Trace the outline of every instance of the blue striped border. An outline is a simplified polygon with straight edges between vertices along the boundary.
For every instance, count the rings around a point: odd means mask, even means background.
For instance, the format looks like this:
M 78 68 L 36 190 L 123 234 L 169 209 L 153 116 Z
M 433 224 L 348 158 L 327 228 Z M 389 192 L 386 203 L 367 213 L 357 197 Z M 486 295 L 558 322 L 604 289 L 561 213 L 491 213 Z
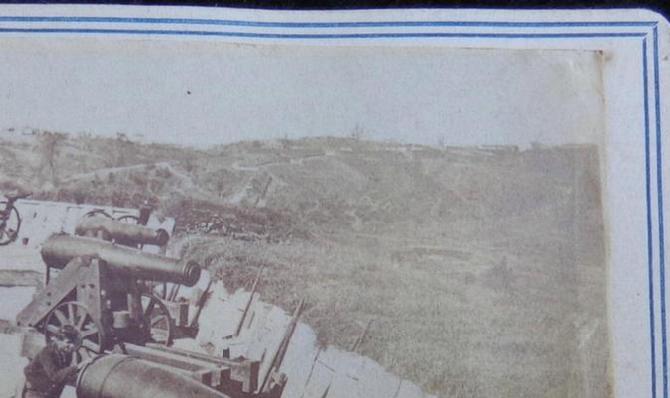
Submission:
M 667 346 L 666 338 L 667 334 L 665 289 L 665 267 L 664 244 L 663 191 L 662 150 L 661 118 L 660 97 L 659 57 L 658 38 L 658 29 L 656 25 L 653 28 L 653 47 L 654 69 L 654 83 L 655 111 L 656 147 L 657 165 L 658 217 L 659 257 L 661 308 L 662 348 L 663 382 L 663 397 L 668 397 L 668 379 Z
M 450 33 L 441 32 L 419 33 L 385 33 L 319 34 L 295 34 L 240 32 L 201 31 L 185 30 L 118 29 L 72 28 L 0 28 L 0 33 L 63 33 L 96 34 L 158 35 L 195 36 L 202 36 L 275 39 L 348 39 L 411 38 L 491 38 L 524 39 L 575 38 L 598 38 L 625 37 L 642 38 L 647 34 L 634 32 L 614 33 L 549 33 L 545 34 L 527 33 Z
M 516 22 L 494 21 L 395 21 L 373 22 L 272 22 L 233 20 L 186 18 L 143 18 L 121 17 L 79 17 L 57 16 L 0 16 L 0 22 L 38 22 L 97 23 L 161 24 L 207 25 L 218 26 L 236 26 L 274 28 L 359 28 L 382 27 L 509 27 L 522 28 L 607 27 L 652 27 L 656 25 L 657 21 L 613 21 L 609 22 L 597 21 L 569 22 Z

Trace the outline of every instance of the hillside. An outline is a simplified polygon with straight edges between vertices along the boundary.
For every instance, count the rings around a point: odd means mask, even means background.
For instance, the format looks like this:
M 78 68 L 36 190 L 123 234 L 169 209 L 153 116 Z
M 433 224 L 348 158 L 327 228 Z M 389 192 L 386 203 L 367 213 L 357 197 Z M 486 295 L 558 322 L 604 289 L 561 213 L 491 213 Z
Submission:
M 261 291 L 265 299 L 289 309 L 303 296 L 309 304 L 304 319 L 318 331 L 321 340 L 348 348 L 371 318 L 374 323 L 359 350 L 394 371 L 445 397 L 608 397 L 605 270 L 597 149 L 589 146 L 550 147 L 520 151 L 513 148 L 440 148 L 327 137 L 310 139 L 242 142 L 205 151 L 133 142 L 121 135 L 113 139 L 38 132 L 27 134 L 7 132 L 0 135 L 0 193 L 19 185 L 35 191 L 38 198 L 134 207 L 148 200 L 160 213 L 177 218 L 179 236 L 172 248 L 220 271 L 230 288 L 245 285 L 261 265 L 267 267 Z
M 17 182 L 36 192 L 36 196 L 121 206 L 135 206 L 147 201 L 166 211 L 173 206 L 195 201 L 218 205 L 284 211 L 313 227 L 338 229 L 347 228 L 373 233 L 390 225 L 438 223 L 526 216 L 530 213 L 562 210 L 568 201 L 586 208 L 596 206 L 599 199 L 598 192 L 597 158 L 594 148 L 583 146 L 517 151 L 512 148 L 437 148 L 336 138 L 244 142 L 206 151 L 157 144 L 145 145 L 132 142 L 123 136 L 113 139 L 84 136 L 60 136 L 49 161 L 45 155 L 55 134 L 38 132 L 16 138 L 6 133 L 0 136 L 0 188 L 10 189 Z M 592 184 L 587 191 L 575 192 L 575 182 L 579 185 Z M 574 194 L 591 195 L 574 202 Z

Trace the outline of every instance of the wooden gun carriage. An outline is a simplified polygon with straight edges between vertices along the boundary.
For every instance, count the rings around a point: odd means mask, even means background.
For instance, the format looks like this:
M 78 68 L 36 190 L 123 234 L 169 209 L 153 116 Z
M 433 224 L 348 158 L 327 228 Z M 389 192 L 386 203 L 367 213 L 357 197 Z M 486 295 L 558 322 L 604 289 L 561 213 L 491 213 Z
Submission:
M 182 335 L 193 335 L 197 329 L 197 318 L 205 301 L 198 299 L 198 311 L 189 325 L 185 324 L 182 308 L 185 303 L 174 303 L 165 296 L 155 293 L 157 286 L 162 286 L 164 295 L 168 285 L 193 287 L 200 280 L 201 268 L 196 262 L 171 258 L 141 250 L 144 245 L 165 246 L 169 238 L 167 231 L 152 229 L 138 223 L 129 223 L 97 216 L 83 218 L 75 231 L 79 236 L 60 234 L 53 235 L 42 245 L 41 254 L 47 269 L 47 284 L 19 314 L 16 320 L 18 326 L 36 329 L 45 335 L 46 343 L 65 324 L 73 325 L 81 335 L 82 345 L 75 355 L 75 361 L 94 360 L 82 373 L 78 382 L 78 397 L 96 396 L 97 379 L 107 377 L 126 368 L 99 365 L 113 360 L 98 357 L 114 353 L 117 362 L 127 364 L 127 371 L 138 368 L 147 370 L 141 374 L 175 374 L 175 380 L 185 375 L 191 380 L 195 380 L 213 395 L 197 395 L 204 397 L 279 397 L 285 381 L 278 377 L 279 382 L 272 385 L 259 387 L 259 362 L 242 358 L 230 359 L 170 347 L 176 330 L 182 330 Z M 127 396 L 129 390 L 141 395 L 142 385 L 105 390 L 108 397 Z M 119 358 L 119 354 L 143 360 L 131 363 Z M 157 381 L 148 379 L 141 381 L 151 387 Z M 164 371 L 149 370 L 156 365 Z M 79 388 L 81 382 L 86 383 L 86 388 Z M 181 320 L 175 321 L 175 312 Z M 200 297 L 207 298 L 207 291 Z

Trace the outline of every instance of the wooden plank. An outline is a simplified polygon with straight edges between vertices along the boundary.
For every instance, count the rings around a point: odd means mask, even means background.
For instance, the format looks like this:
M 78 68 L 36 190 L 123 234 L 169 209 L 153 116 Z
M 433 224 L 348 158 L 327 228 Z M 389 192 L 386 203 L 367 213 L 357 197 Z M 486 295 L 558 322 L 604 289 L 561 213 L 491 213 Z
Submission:
M 316 339 L 316 335 L 310 327 L 304 324 L 299 323 L 290 342 L 283 362 L 279 370 L 287 375 L 287 383 L 284 390 L 285 397 L 299 397 L 304 392 L 305 386 L 311 374 L 315 361 L 320 350 Z
M 191 373 L 191 377 L 208 386 L 213 387 L 213 376 L 214 370 L 210 369 L 202 369 Z
M 271 366 L 272 356 L 282 342 L 282 333 L 290 321 L 289 317 L 281 308 L 270 306 L 262 306 L 259 310 L 269 309 L 269 311 L 257 319 L 252 329 L 244 329 L 239 339 L 246 347 L 242 354 L 243 356 L 261 361 L 261 374 L 265 375 L 267 369 Z M 263 313 L 257 312 L 258 316 Z
M 296 308 L 281 340 L 275 351 L 269 364 L 265 371 L 263 380 L 259 392 L 263 392 L 267 386 L 272 372 L 278 370 L 284 357 L 285 353 L 303 310 L 305 302 L 303 298 Z
M 212 295 L 203 308 L 199 322 L 199 329 L 197 340 L 200 345 L 212 344 L 219 351 L 227 343 L 226 338 L 233 336 L 247 293 L 241 291 L 230 296 L 225 296 L 223 287 L 219 284 L 215 284 L 212 290 Z
M 232 369 L 238 367 L 249 368 L 253 367 L 249 364 L 257 361 L 247 359 L 231 358 L 218 357 L 206 354 L 191 351 L 175 347 L 167 347 L 163 345 L 152 343 L 148 343 L 146 347 L 162 351 L 175 353 L 186 357 L 208 362 L 214 365 L 221 366 L 227 369 Z
M 259 366 L 261 364 L 257 361 L 246 360 L 240 364 L 244 366 L 238 366 L 231 369 L 231 379 L 233 380 L 242 382 L 242 391 L 246 393 L 252 393 L 257 390 L 259 379 Z
M 141 347 L 139 348 L 150 349 L 156 352 L 180 356 L 189 360 L 196 361 L 204 364 L 203 367 L 213 368 L 219 368 L 225 370 L 226 374 L 221 375 L 220 379 L 222 380 L 221 384 L 229 384 L 228 381 L 238 382 L 242 391 L 247 392 L 252 392 L 257 389 L 259 377 L 259 362 L 252 360 L 241 358 L 235 358 L 233 359 L 213 356 L 173 347 L 168 347 L 155 344 L 148 344 L 147 347 Z
M 365 358 L 355 353 L 335 348 L 331 346 L 321 354 L 320 361 L 333 370 L 333 378 L 329 392 L 329 398 L 369 398 L 360 392 L 360 374 L 361 370 L 364 365 Z
M 303 393 L 299 398 L 320 398 L 327 394 L 333 379 L 333 370 L 322 363 L 317 359 L 314 365 L 315 365 L 310 378 L 308 380 Z
M 393 397 L 397 392 L 400 386 L 400 379 L 387 371 L 380 365 L 376 362 L 368 358 L 362 357 L 363 365 L 358 374 L 359 382 L 359 396 L 369 398 L 386 398 Z
M 133 355 L 148 361 L 158 363 L 163 365 L 191 371 L 196 371 L 204 369 L 217 369 L 223 366 L 214 364 L 210 362 L 195 358 L 185 356 L 175 352 L 171 352 L 160 350 L 150 347 L 144 347 L 131 344 L 125 344 L 126 351 L 129 355 Z
M 424 398 L 425 396 L 423 392 L 420 387 L 415 384 L 405 380 L 402 380 L 398 391 L 395 398 Z
M 338 372 L 333 375 L 333 379 L 329 391 L 328 398 L 368 398 L 365 396 L 361 396 L 359 393 L 359 381 L 350 375 L 340 372 Z
M 221 368 L 221 375 L 214 375 L 214 386 L 229 385 L 231 381 L 239 383 L 241 389 L 246 392 L 254 391 L 257 388 L 259 375 L 259 362 L 247 359 L 233 359 L 213 356 L 173 347 L 167 347 L 162 345 L 150 343 L 146 346 L 159 351 L 177 354 L 189 358 L 206 362 Z
M 90 270 L 88 263 L 79 258 L 75 258 L 66 265 L 63 270 L 59 273 L 58 278 L 53 279 L 50 284 L 39 291 L 31 303 L 21 311 L 17 317 L 17 325 L 23 327 L 36 325 L 46 317 L 50 311 L 54 308 L 66 297 L 77 288 L 80 281 L 87 280 Z

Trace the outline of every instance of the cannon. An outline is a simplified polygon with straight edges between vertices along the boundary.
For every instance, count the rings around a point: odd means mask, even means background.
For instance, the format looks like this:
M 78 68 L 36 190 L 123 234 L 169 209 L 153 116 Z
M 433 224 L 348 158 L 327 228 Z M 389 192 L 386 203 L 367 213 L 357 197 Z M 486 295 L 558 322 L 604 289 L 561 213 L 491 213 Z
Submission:
M 57 234 L 49 238 L 43 245 L 41 253 L 49 274 L 52 268 L 59 270 L 58 276 L 50 280 L 27 307 L 22 310 L 17 317 L 17 325 L 43 329 L 47 339 L 63 324 L 70 323 L 79 329 L 84 342 L 82 355 L 86 356 L 102 352 L 120 341 L 141 344 L 149 342 L 161 342 L 169 345 L 172 339 L 173 325 L 169 310 L 163 302 L 146 288 L 147 281 L 169 282 L 192 286 L 199 280 L 201 270 L 198 264 L 191 261 L 182 261 L 97 239 Z
M 133 224 L 93 216 L 81 221 L 77 228 L 78 236 L 54 234 L 42 244 L 41 255 L 46 267 L 47 283 L 18 315 L 16 321 L 17 326 L 42 333 L 46 344 L 65 324 L 74 325 L 83 344 L 74 355 L 75 362 L 92 360 L 81 372 L 76 385 L 78 397 L 114 398 L 119 397 L 131 398 L 144 396 L 222 398 L 279 398 L 286 380 L 280 377 L 274 383 L 260 382 L 260 362 L 239 357 L 230 359 L 225 352 L 219 357 L 174 348 L 170 345 L 181 326 L 191 332 L 197 329 L 198 310 L 189 325 L 180 323 L 188 318 L 188 303 L 166 300 L 165 289 L 162 297 L 154 292 L 157 284 L 173 284 L 170 296 L 175 297 L 179 286 L 195 286 L 202 275 L 198 263 L 143 251 L 144 244 L 164 246 L 167 241 L 167 232 Z M 31 342 L 27 352 L 36 353 L 37 346 Z M 174 308 L 179 308 L 180 317 L 174 317 Z M 201 298 L 206 298 L 212 279 Z M 199 310 L 205 302 L 198 300 Z
M 75 228 L 75 234 L 81 236 L 96 237 L 128 246 L 148 245 L 165 246 L 170 238 L 168 232 L 163 229 L 159 229 L 155 230 L 140 224 L 134 223 L 124 222 L 120 220 L 115 220 L 99 215 L 82 218 Z
M 139 212 L 139 216 L 125 215 L 115 219 L 108 215 L 104 215 L 98 212 L 88 214 L 79 221 L 74 233 L 79 236 L 92 237 L 115 243 L 124 246 L 141 249 L 146 252 L 157 253 L 165 253 L 169 235 L 165 229 L 153 229 L 145 226 L 148 221 L 151 210 L 149 206 L 143 206 Z M 153 300 L 160 300 L 164 307 L 168 309 L 174 321 L 170 324 L 174 327 L 176 335 L 191 336 L 197 335 L 199 311 L 205 301 L 195 299 L 197 309 L 196 316 L 191 319 L 188 303 L 176 298 L 182 285 L 192 286 L 192 282 L 198 280 L 193 267 L 186 263 L 185 276 L 188 280 L 171 280 L 167 278 L 159 278 L 156 272 L 161 273 L 166 268 L 164 264 L 154 267 L 149 266 L 148 262 L 155 262 L 146 257 L 142 268 L 149 271 L 150 275 L 144 281 L 147 286 L 147 293 L 153 294 Z M 51 259 L 44 258 L 48 262 L 60 267 L 66 262 L 57 259 L 62 253 L 52 250 L 42 252 L 46 255 L 54 254 Z M 131 261 L 144 261 L 127 251 L 125 257 L 134 257 L 124 259 L 122 263 L 127 264 Z M 143 277 L 139 273 L 135 273 L 139 278 Z M 206 291 L 202 298 L 208 297 Z M 164 263 L 163 258 L 158 261 Z M 46 267 L 48 271 L 53 267 Z M 47 272 L 47 281 L 50 273 Z
M 192 286 L 200 279 L 200 268 L 197 263 L 190 261 L 183 262 L 179 260 L 144 252 L 140 250 L 92 238 L 80 237 L 74 237 L 62 234 L 52 236 L 43 243 L 41 252 L 42 258 L 46 265 L 51 268 L 62 269 L 75 258 L 96 258 L 102 261 L 114 272 L 132 275 L 135 279 L 150 280 L 161 282 L 169 282 Z
M 112 354 L 99 357 L 85 366 L 79 374 L 76 385 L 77 398 L 135 398 L 152 397 L 175 398 L 193 397 L 202 398 L 230 398 L 230 397 L 183 374 L 172 370 L 164 366 L 159 366 L 151 362 L 127 355 Z

